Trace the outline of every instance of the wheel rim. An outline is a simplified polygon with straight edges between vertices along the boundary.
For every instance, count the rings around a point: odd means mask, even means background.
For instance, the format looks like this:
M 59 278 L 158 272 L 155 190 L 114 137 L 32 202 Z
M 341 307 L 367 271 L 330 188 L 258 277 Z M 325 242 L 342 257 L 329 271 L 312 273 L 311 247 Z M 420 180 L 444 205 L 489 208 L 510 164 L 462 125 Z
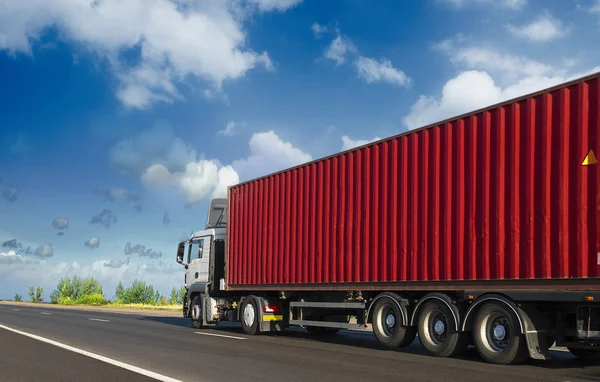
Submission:
M 425 334 L 428 340 L 435 345 L 439 345 L 443 344 L 446 340 L 448 335 L 449 329 L 448 320 L 444 313 L 438 309 L 434 309 L 427 313 L 425 320 L 426 323 L 425 328 Z
M 398 324 L 398 318 L 395 311 L 391 306 L 387 305 L 382 309 L 378 313 L 377 322 L 381 333 L 386 337 L 391 337 L 396 333 Z
M 244 311 L 244 322 L 247 327 L 249 327 L 253 325 L 255 318 L 255 311 L 253 305 L 250 303 L 245 306 Z
M 480 331 L 480 336 L 482 337 L 484 345 L 489 351 L 498 353 L 503 351 L 510 345 L 512 337 L 511 333 L 512 333 L 510 324 L 508 318 L 502 314 L 496 313 L 485 317 L 482 323 Z
M 199 320 L 201 316 L 201 309 L 199 305 L 197 304 L 192 307 L 192 318 L 195 320 Z

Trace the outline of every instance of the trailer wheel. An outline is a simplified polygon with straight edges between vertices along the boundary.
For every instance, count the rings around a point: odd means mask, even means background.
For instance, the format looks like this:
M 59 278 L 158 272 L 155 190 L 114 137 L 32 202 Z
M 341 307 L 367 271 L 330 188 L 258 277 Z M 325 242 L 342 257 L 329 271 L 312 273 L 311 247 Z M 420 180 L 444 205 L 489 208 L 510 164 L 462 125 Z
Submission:
M 197 329 L 201 329 L 204 328 L 203 321 L 203 299 L 200 293 L 193 298 L 192 303 L 190 307 L 190 314 L 192 326 Z
M 580 359 L 587 360 L 592 360 L 599 359 L 600 357 L 600 350 L 588 349 L 579 348 L 567 347 L 567 348 L 572 355 Z
M 419 339 L 422 345 L 430 354 L 440 357 L 454 357 L 460 354 L 466 350 L 469 343 L 469 339 L 467 333 L 457 331 L 453 314 L 446 304 L 438 300 L 431 300 L 426 303 L 420 311 L 418 329 L 419 335 Z
M 258 322 L 260 317 L 260 313 L 257 307 L 258 305 L 254 296 L 249 296 L 245 298 L 240 307 L 240 312 L 241 314 L 240 319 L 243 332 L 250 335 L 254 335 L 259 332 L 258 328 L 259 328 Z
M 525 361 L 529 355 L 525 337 L 521 332 L 518 318 L 514 312 L 504 304 L 495 302 L 489 302 L 482 307 L 476 316 L 473 331 L 474 340 L 475 346 L 480 356 L 486 361 L 491 363 L 507 365 L 512 364 L 519 364 Z
M 377 301 L 373 309 L 372 324 L 373 332 L 380 343 L 386 347 L 391 348 L 405 347 L 411 344 L 414 340 L 417 332 L 415 327 L 403 326 L 402 312 L 395 301 L 388 297 L 384 297 Z

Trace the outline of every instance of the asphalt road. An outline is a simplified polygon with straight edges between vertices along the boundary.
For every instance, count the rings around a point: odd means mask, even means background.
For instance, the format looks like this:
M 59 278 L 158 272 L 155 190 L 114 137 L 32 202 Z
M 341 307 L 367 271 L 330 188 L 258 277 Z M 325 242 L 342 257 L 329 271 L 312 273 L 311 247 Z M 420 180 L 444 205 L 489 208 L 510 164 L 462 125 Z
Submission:
M 183 381 L 257 380 L 268 381 L 378 381 L 429 381 L 433 380 L 454 381 L 600 381 L 600 362 L 580 361 L 565 352 L 552 352 L 558 358 L 550 362 L 531 361 L 520 366 L 503 366 L 487 364 L 481 361 L 473 349 L 459 359 L 435 358 L 427 355 L 417 341 L 408 348 L 393 351 L 380 348 L 371 334 L 345 332 L 324 337 L 312 337 L 300 329 L 276 335 L 244 336 L 237 327 L 231 327 L 196 330 L 190 327 L 188 320 L 176 317 L 146 317 L 142 313 L 138 315 L 24 307 L 1 305 L 0 310 L 0 324 L 163 375 Z M 146 377 L 133 377 L 130 371 L 17 334 L 0 328 L 0 380 L 49 380 L 73 381 L 90 380 L 150 380 Z

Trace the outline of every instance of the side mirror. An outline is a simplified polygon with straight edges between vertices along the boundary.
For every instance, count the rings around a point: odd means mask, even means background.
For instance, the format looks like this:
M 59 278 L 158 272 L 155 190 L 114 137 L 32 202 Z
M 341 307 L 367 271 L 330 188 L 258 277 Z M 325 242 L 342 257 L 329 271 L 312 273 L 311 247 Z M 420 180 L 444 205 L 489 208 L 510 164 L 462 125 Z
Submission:
M 182 242 L 178 244 L 177 252 L 177 256 L 176 260 L 179 264 L 183 264 L 183 260 L 185 253 L 185 246 L 186 242 Z

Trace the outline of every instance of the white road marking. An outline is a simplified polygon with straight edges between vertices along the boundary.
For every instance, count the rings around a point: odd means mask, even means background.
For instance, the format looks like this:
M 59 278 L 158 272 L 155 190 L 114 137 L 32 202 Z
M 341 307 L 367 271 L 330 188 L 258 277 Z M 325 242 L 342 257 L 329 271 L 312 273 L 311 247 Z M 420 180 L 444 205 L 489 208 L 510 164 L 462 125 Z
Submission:
M 203 332 L 193 332 L 201 335 L 214 336 L 226 338 L 242 340 L 246 340 L 248 338 L 242 337 L 232 336 L 219 334 Z
M 0 323 L 0 328 L 8 330 L 43 342 L 51 344 L 56 346 L 103 362 L 129 370 L 164 382 L 183 382 L 183 381 L 159 374 L 151 371 L 116 360 L 80 349 L 71 346 L 33 334 L 28 333 L 2 325 Z
M 20 309 L 13 309 L 13 311 L 20 311 Z
M 40 314 L 49 315 L 53 314 L 52 313 L 46 312 L 40 312 Z
M 110 322 L 110 320 L 103 319 L 93 318 L 88 318 L 88 320 L 98 321 L 103 322 Z

